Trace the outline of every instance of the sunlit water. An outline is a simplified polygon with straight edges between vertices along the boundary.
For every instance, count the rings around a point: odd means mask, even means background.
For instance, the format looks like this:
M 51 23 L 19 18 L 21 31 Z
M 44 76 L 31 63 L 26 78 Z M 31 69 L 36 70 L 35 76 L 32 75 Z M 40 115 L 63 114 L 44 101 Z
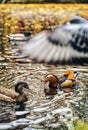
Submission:
M 25 81 L 28 83 L 30 90 L 31 88 L 31 93 L 25 90 L 28 95 L 29 99 L 27 103 L 25 103 L 26 106 L 24 112 L 16 112 L 15 109 L 17 107 L 16 104 L 0 101 L 0 128 L 1 130 L 6 129 L 21 129 L 25 130 L 34 129 L 32 130 L 39 129 L 54 129 L 65 130 L 69 129 L 70 130 L 74 129 L 74 121 L 79 118 L 84 121 L 87 121 L 88 117 L 88 98 L 87 100 L 88 94 L 87 95 L 88 87 L 88 67 L 87 65 L 83 66 L 76 66 L 62 65 L 64 66 L 58 65 L 54 65 L 40 64 L 31 62 L 31 60 L 17 57 L 15 57 L 17 53 L 17 48 L 10 43 L 9 42 L 1 53 L 0 64 L 0 85 L 4 87 L 6 87 L 12 89 L 14 88 L 14 84 L 18 82 L 19 81 Z M 70 69 L 75 70 L 79 72 L 78 81 L 77 87 L 74 93 L 66 99 L 64 93 L 60 92 L 55 96 L 51 97 L 45 97 L 44 91 L 44 79 L 46 74 L 51 72 L 59 76 L 67 69 Z

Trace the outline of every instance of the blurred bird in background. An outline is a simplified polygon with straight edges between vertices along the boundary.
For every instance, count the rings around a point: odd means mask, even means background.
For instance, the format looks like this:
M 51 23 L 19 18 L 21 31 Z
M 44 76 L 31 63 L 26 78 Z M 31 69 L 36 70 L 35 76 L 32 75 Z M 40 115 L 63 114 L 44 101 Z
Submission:
M 85 19 L 79 16 L 74 16 L 68 21 L 63 24 L 59 25 L 54 31 L 48 31 L 50 30 L 43 31 L 37 34 L 30 39 L 27 44 L 24 45 L 19 48 L 24 56 L 26 57 L 26 56 L 35 61 L 39 62 L 43 62 L 53 64 L 81 64 L 88 63 L 88 21 Z

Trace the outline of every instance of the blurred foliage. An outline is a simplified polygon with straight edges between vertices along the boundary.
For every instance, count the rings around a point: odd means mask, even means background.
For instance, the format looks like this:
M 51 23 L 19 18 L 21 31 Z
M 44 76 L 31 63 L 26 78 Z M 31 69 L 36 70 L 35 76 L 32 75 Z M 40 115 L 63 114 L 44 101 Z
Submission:
M 75 130 L 88 130 L 88 124 L 83 122 L 84 121 L 78 120 L 75 122 Z
M 31 32 L 29 33 L 34 34 L 41 31 L 46 29 L 51 30 L 52 30 L 58 26 L 60 24 L 68 20 L 73 16 L 77 14 L 82 16 L 88 19 L 88 8 L 86 4 L 74 4 L 74 7 L 73 4 L 58 4 L 60 5 L 54 4 L 1 4 L 0 7 L 0 32 L 2 31 L 3 36 L 4 38 L 2 39 L 6 39 L 6 36 L 9 34 L 20 33 L 27 32 Z
M 0 0 L 0 2 L 6 3 L 10 2 L 11 3 L 88 3 L 88 0 Z

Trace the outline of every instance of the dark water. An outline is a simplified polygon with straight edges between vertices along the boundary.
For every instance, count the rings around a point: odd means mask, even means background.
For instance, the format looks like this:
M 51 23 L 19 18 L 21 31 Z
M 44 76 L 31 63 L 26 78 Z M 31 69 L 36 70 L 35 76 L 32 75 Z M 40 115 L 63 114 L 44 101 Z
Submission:
M 0 85 L 7 88 L 14 89 L 14 84 L 18 82 L 19 81 L 26 81 L 28 84 L 30 89 L 32 90 L 31 93 L 25 90 L 28 95 L 28 101 L 25 105 L 25 110 L 20 112 L 16 112 L 15 109 L 17 107 L 16 104 L 2 101 L 0 101 L 0 128 L 1 130 L 6 129 L 21 129 L 25 130 L 46 129 L 50 129 L 68 130 L 66 129 L 73 130 L 74 128 L 74 123 L 73 123 L 76 119 L 80 119 L 83 121 L 87 122 L 88 120 L 88 69 L 88 65 L 82 66 L 76 66 L 62 65 L 64 66 L 58 65 L 52 65 L 33 63 L 31 60 L 18 57 L 16 57 L 17 52 L 17 48 L 10 43 L 8 42 L 9 43 L 2 44 L 2 49 L 0 59 Z M 65 99 L 64 93 L 60 92 L 55 96 L 53 97 L 45 97 L 43 89 L 44 89 L 44 79 L 46 74 L 51 72 L 59 76 L 67 69 L 70 69 L 75 70 L 79 72 L 77 89 L 76 89 L 75 93 L 70 96 L 69 99 Z

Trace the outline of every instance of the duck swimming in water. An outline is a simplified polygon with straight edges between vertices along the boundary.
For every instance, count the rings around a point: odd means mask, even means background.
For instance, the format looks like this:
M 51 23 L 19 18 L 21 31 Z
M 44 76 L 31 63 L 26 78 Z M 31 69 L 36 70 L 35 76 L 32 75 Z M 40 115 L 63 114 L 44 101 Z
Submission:
M 28 84 L 25 82 L 21 82 L 23 81 L 19 82 L 15 85 L 15 91 L 13 91 L 4 87 L 0 87 L 0 100 L 2 100 L 12 102 L 19 102 L 17 103 L 26 102 L 28 100 L 27 95 L 23 92 L 23 88 L 28 89 L 29 89 Z
M 46 84 L 48 81 L 49 83 L 49 89 L 44 88 L 45 95 L 53 95 L 57 94 L 57 91 L 58 89 L 63 91 L 66 92 L 73 92 L 74 90 L 74 89 L 76 82 L 76 76 L 78 75 L 75 76 L 76 71 L 75 74 L 72 70 L 68 70 L 66 71 L 65 71 L 63 75 L 58 78 L 56 75 L 52 74 L 50 74 L 46 75 L 44 82 Z
M 39 62 L 43 62 L 53 64 L 83 64 L 88 63 L 88 21 L 85 19 L 79 16 L 74 16 L 68 21 L 63 24 L 62 24 L 55 29 L 56 30 L 50 31 L 44 31 L 37 34 L 32 38 L 31 38 L 29 42 L 23 46 L 22 46 L 19 48 L 22 52 L 22 57 L 24 54 L 24 57 L 28 57 L 33 60 Z

